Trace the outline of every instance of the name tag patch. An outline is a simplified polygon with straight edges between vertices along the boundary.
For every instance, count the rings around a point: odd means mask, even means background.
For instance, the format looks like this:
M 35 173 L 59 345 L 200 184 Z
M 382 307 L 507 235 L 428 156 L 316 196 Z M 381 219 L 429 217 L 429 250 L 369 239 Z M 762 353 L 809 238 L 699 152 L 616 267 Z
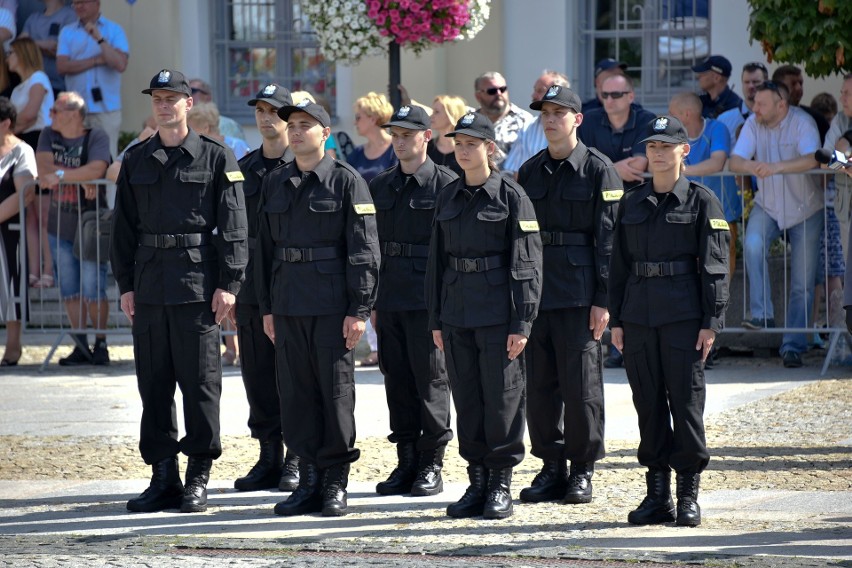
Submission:
M 723 230 L 729 230 L 729 226 L 727 222 L 723 219 L 710 219 L 710 225 L 712 229 Z
M 374 204 L 370 203 L 362 203 L 360 204 L 353 204 L 356 213 L 362 215 L 371 214 L 375 214 L 376 210 Z
M 225 173 L 226 177 L 229 182 L 233 182 L 244 181 L 244 174 L 240 171 L 233 171 Z
M 624 193 L 624 190 L 604 190 L 602 192 L 603 200 L 607 202 L 617 201 L 621 199 Z
M 539 225 L 537 220 L 520 220 L 519 223 L 520 229 L 525 232 L 534 232 L 539 231 Z

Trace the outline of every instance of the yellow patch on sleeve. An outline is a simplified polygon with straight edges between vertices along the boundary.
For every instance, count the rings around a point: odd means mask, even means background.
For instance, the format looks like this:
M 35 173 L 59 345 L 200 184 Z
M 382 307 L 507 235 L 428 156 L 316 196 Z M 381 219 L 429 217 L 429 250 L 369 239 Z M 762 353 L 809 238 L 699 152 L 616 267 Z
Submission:
M 624 193 L 624 190 L 604 190 L 602 192 L 603 200 L 607 202 L 617 201 L 620 200 Z
M 356 213 L 362 215 L 371 214 L 375 214 L 376 210 L 374 204 L 370 203 L 362 203 L 358 204 L 354 204 L 354 209 Z
M 525 232 L 535 232 L 539 231 L 539 225 L 537 220 L 520 220 L 519 223 L 520 229 Z
M 226 177 L 229 182 L 235 182 L 244 181 L 244 175 L 240 170 L 236 171 L 226 172 Z
M 710 225 L 712 229 L 725 230 L 729 230 L 729 226 L 727 222 L 723 219 L 710 219 Z

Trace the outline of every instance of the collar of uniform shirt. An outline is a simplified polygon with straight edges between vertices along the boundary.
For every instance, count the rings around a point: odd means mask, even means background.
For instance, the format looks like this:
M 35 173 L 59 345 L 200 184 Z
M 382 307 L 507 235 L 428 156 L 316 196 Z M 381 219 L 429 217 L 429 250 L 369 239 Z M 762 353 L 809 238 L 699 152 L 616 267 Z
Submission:
M 578 139 L 577 144 L 568 157 L 560 160 L 554 159 L 549 153 L 549 151 L 544 155 L 546 159 L 543 162 L 542 166 L 547 169 L 555 164 L 561 165 L 563 162 L 570 164 L 575 172 L 579 170 L 588 151 L 584 143 Z M 556 170 L 555 168 L 552 172 L 548 170 L 552 175 Z
M 686 176 L 681 175 L 676 182 L 672 191 L 671 192 L 678 200 L 681 205 L 687 200 L 690 181 Z M 653 190 L 653 180 L 648 180 L 648 182 L 644 184 L 645 188 L 642 190 L 644 193 L 643 198 L 648 198 Z
M 427 157 L 426 161 L 420 166 L 414 174 L 405 174 L 402 170 L 399 164 L 397 164 L 396 179 L 393 185 L 398 189 L 402 188 L 408 179 L 414 179 L 417 184 L 422 187 L 431 179 L 436 167 L 433 161 Z
M 501 183 L 501 179 L 502 177 L 500 173 L 496 171 L 492 171 L 489 177 L 483 185 L 481 186 L 492 200 L 497 196 Z M 456 197 L 467 186 L 463 183 L 456 184 L 455 194 L 450 197 L 451 199 Z M 464 182 L 464 179 L 460 177 L 460 181 Z
M 188 134 L 177 148 L 181 148 L 193 158 L 198 157 L 201 153 L 201 138 L 194 130 L 190 129 Z M 150 158 L 157 150 L 165 149 L 158 132 L 149 141 L 146 147 L 146 152 L 145 156 Z

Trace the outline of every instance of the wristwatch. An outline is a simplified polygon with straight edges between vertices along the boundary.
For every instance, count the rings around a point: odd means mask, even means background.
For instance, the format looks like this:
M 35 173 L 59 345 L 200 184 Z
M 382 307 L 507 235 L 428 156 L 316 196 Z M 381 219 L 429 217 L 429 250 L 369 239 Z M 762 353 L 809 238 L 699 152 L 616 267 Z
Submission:
M 61 169 L 59 169 L 55 171 L 55 175 L 56 175 L 58 179 L 62 180 L 65 174 L 65 171 Z

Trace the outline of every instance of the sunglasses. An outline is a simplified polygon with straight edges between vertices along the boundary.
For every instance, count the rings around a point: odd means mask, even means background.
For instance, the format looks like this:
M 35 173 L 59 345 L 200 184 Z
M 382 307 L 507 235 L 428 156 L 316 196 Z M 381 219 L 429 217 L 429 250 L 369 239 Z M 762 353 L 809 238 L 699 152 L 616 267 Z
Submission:
M 630 91 L 616 91 L 612 92 L 602 92 L 600 96 L 604 99 L 612 98 L 615 99 L 619 99 L 626 95 L 630 93 Z
M 71 110 L 71 109 L 66 108 L 52 107 L 49 109 L 49 113 L 54 113 L 63 112 Z
M 507 91 L 508 87 L 504 85 L 505 86 L 497 87 L 493 87 L 486 89 L 480 91 L 480 92 L 484 92 L 489 95 L 492 96 L 496 95 L 499 91 L 499 93 L 504 93 Z
M 780 94 L 780 89 L 779 84 L 773 81 L 764 81 L 763 83 L 756 87 L 757 92 L 758 91 L 770 90 Z
M 207 95 L 210 93 L 204 89 L 192 87 L 194 88 L 191 88 L 191 93 L 194 94 L 201 93 Z
M 743 67 L 743 71 L 752 72 L 759 69 L 768 74 L 768 68 L 761 62 L 748 62 Z

